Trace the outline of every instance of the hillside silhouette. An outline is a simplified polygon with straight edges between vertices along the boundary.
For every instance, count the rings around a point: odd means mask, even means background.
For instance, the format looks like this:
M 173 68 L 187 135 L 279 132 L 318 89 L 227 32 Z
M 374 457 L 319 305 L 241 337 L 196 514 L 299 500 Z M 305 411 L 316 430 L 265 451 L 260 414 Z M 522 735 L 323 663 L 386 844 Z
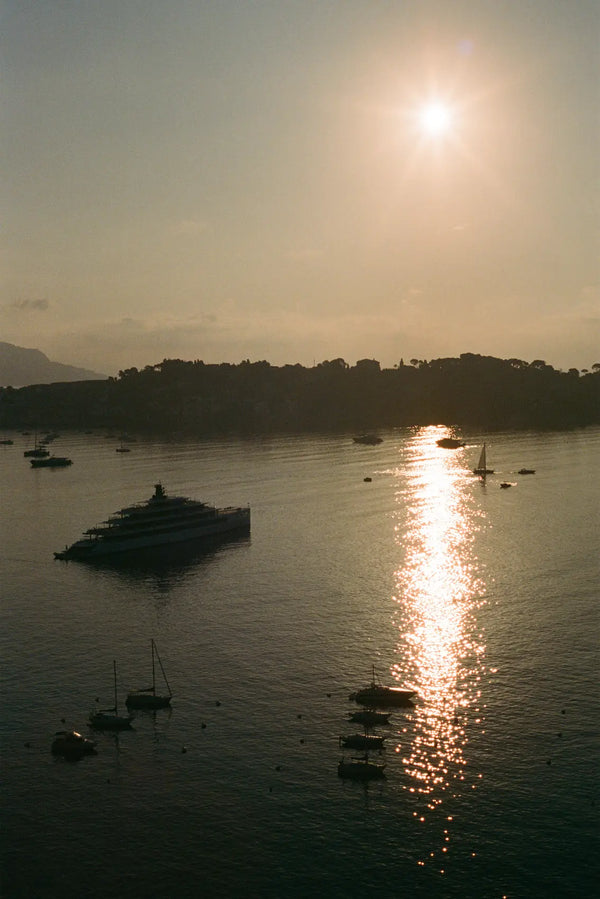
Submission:
M 75 428 L 80 429 L 103 428 L 167 436 L 250 435 L 313 432 L 360 432 L 380 428 L 443 424 L 490 431 L 504 429 L 563 429 L 600 424 L 600 364 L 596 363 L 590 371 L 558 371 L 541 360 L 529 362 L 466 353 L 457 358 L 402 361 L 392 369 L 382 369 L 378 361 L 364 358 L 352 366 L 339 358 L 307 368 L 298 364 L 275 367 L 266 361 L 216 364 L 167 358 L 159 364 L 120 371 L 117 378 L 0 389 L 0 428 Z
M 100 374 L 90 370 L 50 360 L 46 355 L 39 350 L 20 347 L 12 344 L 0 341 L 0 385 L 24 386 L 32 384 L 51 383 L 59 381 L 72 381 L 96 379 L 105 379 L 106 375 Z

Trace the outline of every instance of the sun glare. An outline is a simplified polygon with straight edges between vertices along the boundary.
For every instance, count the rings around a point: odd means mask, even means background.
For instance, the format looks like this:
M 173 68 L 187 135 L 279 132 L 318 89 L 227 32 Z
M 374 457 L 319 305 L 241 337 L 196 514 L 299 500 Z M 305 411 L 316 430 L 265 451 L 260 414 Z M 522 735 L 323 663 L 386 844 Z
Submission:
M 451 127 L 453 118 L 451 110 L 447 105 L 439 102 L 432 102 L 422 107 L 418 115 L 419 123 L 422 130 L 427 136 L 436 137 L 442 136 L 448 133 Z

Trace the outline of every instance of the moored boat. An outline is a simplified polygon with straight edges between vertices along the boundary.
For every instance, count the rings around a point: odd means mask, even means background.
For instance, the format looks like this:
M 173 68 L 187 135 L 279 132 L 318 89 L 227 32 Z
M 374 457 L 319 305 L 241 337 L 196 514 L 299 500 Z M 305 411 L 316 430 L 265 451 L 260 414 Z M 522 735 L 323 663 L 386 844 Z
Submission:
M 91 528 L 77 541 L 63 551 L 54 553 L 55 558 L 66 560 L 73 559 L 89 561 L 149 547 L 160 547 L 183 542 L 198 542 L 236 532 L 248 532 L 250 528 L 250 507 L 234 507 L 220 508 L 184 497 L 166 495 L 161 483 L 156 483 L 154 494 L 146 501 L 118 510 L 101 525 Z
M 437 440 L 436 442 L 437 446 L 444 448 L 460 448 L 465 446 L 465 443 L 458 439 L 449 437 L 445 437 Z
M 70 760 L 77 760 L 81 758 L 85 755 L 96 754 L 96 743 L 75 731 L 57 731 L 51 746 L 51 752 L 55 755 L 61 755 Z
M 152 686 L 128 693 L 126 700 L 126 704 L 128 708 L 144 709 L 149 710 L 164 708 L 170 706 L 172 694 L 156 645 L 152 638 L 151 643 L 152 667 Z M 156 689 L 155 664 L 155 657 L 158 662 L 168 691 L 168 694 L 157 694 Z
M 350 694 L 349 699 L 365 706 L 389 708 L 407 706 L 412 705 L 412 698 L 415 694 L 415 690 L 401 688 L 393 686 L 387 686 L 380 683 L 376 676 L 374 665 L 372 671 L 372 681 L 368 686 Z
M 34 458 L 30 460 L 30 463 L 33 468 L 47 467 L 51 468 L 60 467 L 66 467 L 72 465 L 72 460 L 66 457 L 50 456 L 46 458 Z
M 24 457 L 43 458 L 50 456 L 50 451 L 46 449 L 41 445 L 37 445 L 34 449 L 24 451 Z
M 36 431 L 34 441 L 34 448 L 29 450 L 24 451 L 24 457 L 43 458 L 50 456 L 50 451 L 46 448 L 47 447 L 38 440 L 37 432 Z
M 117 685 L 116 661 L 113 661 L 114 691 L 114 707 L 106 709 L 91 712 L 89 718 L 89 722 L 92 727 L 98 730 L 105 730 L 118 731 L 132 728 L 132 724 L 133 716 L 129 715 L 124 716 L 118 714 Z
M 485 479 L 486 475 L 490 474 L 494 474 L 494 470 L 487 468 L 486 444 L 484 443 L 481 451 L 477 466 L 473 471 L 473 473 L 480 476 Z
M 382 438 L 374 434 L 361 434 L 354 437 L 353 440 L 356 443 L 367 445 L 375 445 L 379 444 L 383 442 Z

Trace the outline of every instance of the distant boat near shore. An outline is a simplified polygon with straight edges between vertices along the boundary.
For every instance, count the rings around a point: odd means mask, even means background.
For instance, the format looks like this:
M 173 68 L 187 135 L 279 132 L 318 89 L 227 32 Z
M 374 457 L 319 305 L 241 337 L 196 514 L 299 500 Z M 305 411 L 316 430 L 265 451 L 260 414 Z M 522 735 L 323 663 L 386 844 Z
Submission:
M 355 436 L 352 440 L 356 443 L 367 445 L 376 445 L 382 443 L 383 439 L 377 435 L 373 434 L 360 434 L 362 435 Z
M 488 474 L 494 474 L 494 470 L 487 468 L 486 443 L 484 443 L 481 451 L 477 466 L 473 471 L 474 474 L 481 476 L 484 480 Z
M 465 446 L 465 443 L 459 439 L 448 437 L 437 439 L 436 443 L 439 447 L 452 449 L 455 448 L 461 448 Z
M 49 456 L 46 458 L 40 458 L 30 459 L 31 468 L 37 468 L 46 467 L 50 468 L 65 467 L 72 465 L 72 460 L 66 457 L 53 456 Z

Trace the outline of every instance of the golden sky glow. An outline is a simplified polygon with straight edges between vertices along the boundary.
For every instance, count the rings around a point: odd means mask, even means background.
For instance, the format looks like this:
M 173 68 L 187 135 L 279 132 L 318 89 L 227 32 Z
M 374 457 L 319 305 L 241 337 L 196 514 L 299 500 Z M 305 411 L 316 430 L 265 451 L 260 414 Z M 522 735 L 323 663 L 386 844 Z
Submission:
M 589 367 L 598 359 L 598 232 L 600 139 L 597 131 L 600 6 L 592 1 L 532 0 L 527 4 L 424 1 L 381 5 L 359 0 L 204 3 L 164 0 L 42 3 L 8 0 L 3 5 L 3 157 L 5 229 L 0 324 L 2 340 L 44 350 L 51 358 L 108 372 L 173 357 L 211 362 L 266 359 L 275 364 L 370 357 L 390 367 L 403 358 L 433 358 L 469 352 L 547 361 L 558 367 Z

